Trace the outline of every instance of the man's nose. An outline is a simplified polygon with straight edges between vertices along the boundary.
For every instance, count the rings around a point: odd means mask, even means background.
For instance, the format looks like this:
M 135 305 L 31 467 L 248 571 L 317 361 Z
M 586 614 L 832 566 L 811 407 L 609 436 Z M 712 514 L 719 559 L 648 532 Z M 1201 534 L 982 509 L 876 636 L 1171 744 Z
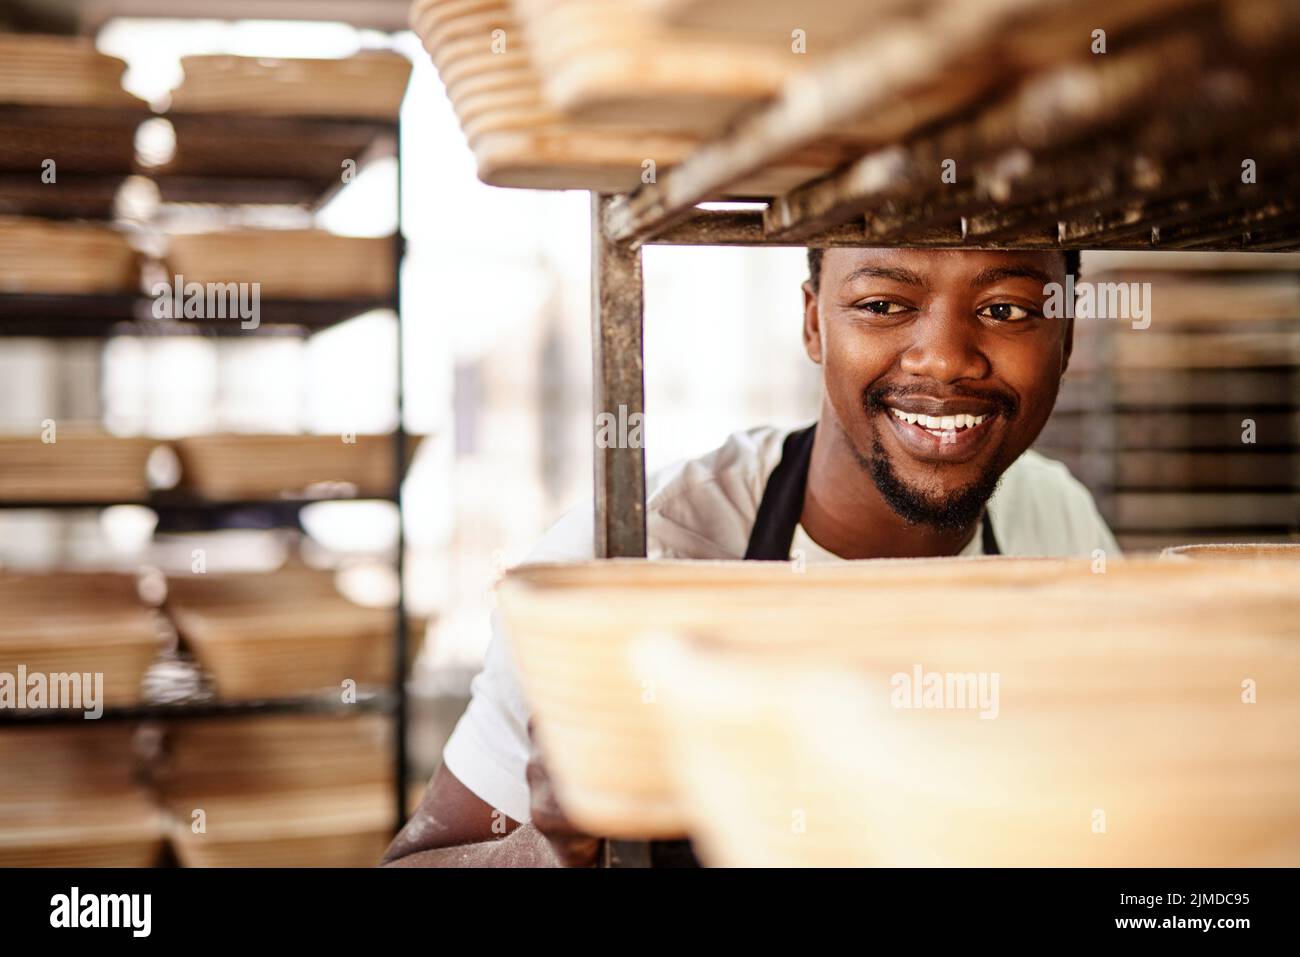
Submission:
M 902 355 L 901 368 L 903 372 L 941 382 L 952 382 L 964 379 L 980 379 L 988 375 L 991 367 L 981 345 L 981 332 L 978 321 L 955 308 L 938 306 L 929 310 L 909 327 L 913 337 Z

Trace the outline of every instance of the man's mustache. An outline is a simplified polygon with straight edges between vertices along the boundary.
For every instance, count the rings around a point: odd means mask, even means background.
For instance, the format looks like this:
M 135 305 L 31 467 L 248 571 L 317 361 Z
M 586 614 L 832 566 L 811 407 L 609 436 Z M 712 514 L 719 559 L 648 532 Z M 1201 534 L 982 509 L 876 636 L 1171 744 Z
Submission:
M 934 385 L 917 384 L 908 386 L 895 386 L 883 385 L 870 388 L 864 391 L 864 405 L 868 412 L 879 412 L 883 410 L 888 400 L 916 396 L 924 396 L 944 401 L 960 398 L 972 399 L 995 406 L 998 413 L 1006 419 L 1012 419 L 1018 412 L 1019 402 L 1013 394 L 995 390 L 980 390 L 959 386 L 945 388 Z

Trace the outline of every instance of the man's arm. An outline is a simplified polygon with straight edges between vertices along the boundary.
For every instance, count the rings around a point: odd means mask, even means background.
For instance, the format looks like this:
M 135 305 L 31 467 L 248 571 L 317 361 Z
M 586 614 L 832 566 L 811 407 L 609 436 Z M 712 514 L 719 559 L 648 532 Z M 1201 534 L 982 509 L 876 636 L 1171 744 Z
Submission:
M 419 806 L 385 853 L 381 865 L 409 867 L 556 866 L 554 854 L 545 840 L 531 825 L 521 825 L 481 800 L 442 765 L 437 770 Z
M 414 815 L 390 845 L 381 862 L 382 866 L 427 867 L 583 867 L 595 864 L 601 841 L 574 829 L 560 809 L 544 766 L 535 751 L 527 767 L 532 823 L 521 824 L 486 803 L 461 783 L 443 764 L 439 767 Z

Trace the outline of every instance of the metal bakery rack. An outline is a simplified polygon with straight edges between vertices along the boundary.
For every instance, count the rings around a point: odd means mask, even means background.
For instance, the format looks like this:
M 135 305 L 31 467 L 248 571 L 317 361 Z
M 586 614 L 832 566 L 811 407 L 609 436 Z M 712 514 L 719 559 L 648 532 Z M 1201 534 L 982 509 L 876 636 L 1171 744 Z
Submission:
M 461 5 L 445 0 L 416 0 L 411 19 L 440 71 L 486 182 L 504 186 L 592 189 L 593 413 L 644 411 L 642 248 L 648 244 L 681 245 L 1274 252 L 1300 249 L 1300 69 L 1300 4 L 1291 0 L 1083 2 L 1072 0 L 990 0 L 986 2 L 739 4 L 725 0 L 672 0 L 595 4 L 577 0 L 520 0 Z M 595 554 L 609 558 L 646 556 L 645 450 L 597 446 L 595 450 Z M 650 866 L 649 844 L 611 840 L 605 858 L 610 866 Z M 1297 480 L 1281 478 L 1293 502 Z

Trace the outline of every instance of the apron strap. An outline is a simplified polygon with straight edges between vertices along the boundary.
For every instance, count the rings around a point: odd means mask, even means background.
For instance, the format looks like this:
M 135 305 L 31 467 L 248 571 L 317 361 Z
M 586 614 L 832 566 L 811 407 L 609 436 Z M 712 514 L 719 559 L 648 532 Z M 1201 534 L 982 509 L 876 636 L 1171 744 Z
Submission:
M 982 543 L 982 549 L 985 556 L 994 556 L 1003 554 L 995 535 L 987 506 L 983 513 L 981 525 Z
M 784 441 L 781 460 L 768 478 L 744 557 L 748 560 L 788 561 L 794 533 L 801 516 L 816 426 L 814 425 L 790 433 Z

